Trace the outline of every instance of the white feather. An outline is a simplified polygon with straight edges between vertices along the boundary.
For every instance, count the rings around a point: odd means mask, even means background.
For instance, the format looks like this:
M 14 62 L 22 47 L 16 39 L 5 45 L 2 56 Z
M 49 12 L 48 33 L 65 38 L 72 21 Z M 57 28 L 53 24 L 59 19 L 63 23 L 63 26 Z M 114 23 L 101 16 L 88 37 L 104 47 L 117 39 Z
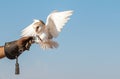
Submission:
M 67 21 L 71 18 L 68 18 L 72 15 L 73 11 L 69 10 L 71 11 L 56 12 L 58 11 L 56 11 L 48 15 L 46 22 L 46 25 L 48 29 L 49 29 L 51 34 L 55 37 L 57 37 L 59 33 L 59 31 L 60 33 L 62 29 L 65 24 L 66 22 L 67 24 Z
M 36 36 L 36 33 L 34 28 L 33 27 L 34 23 L 38 22 L 36 21 L 38 20 L 34 20 L 34 22 L 22 30 L 22 34 L 21 35 L 22 37 L 29 36 Z

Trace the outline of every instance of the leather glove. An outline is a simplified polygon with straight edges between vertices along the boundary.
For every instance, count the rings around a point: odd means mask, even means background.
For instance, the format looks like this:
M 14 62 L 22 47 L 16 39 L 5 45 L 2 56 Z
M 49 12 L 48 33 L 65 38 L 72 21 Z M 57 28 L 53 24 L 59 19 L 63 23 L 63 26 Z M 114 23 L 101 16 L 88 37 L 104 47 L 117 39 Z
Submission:
M 20 54 L 26 50 L 30 50 L 29 49 L 32 43 L 35 43 L 33 41 L 33 37 L 29 36 L 30 37 L 23 37 L 15 41 L 5 43 L 4 49 L 6 57 L 10 59 L 14 59 L 20 55 Z
M 22 52 L 26 50 L 29 50 L 32 43 L 35 43 L 33 41 L 33 37 L 29 36 L 31 37 L 23 37 L 18 40 L 16 41 L 18 42 L 16 42 L 20 52 Z

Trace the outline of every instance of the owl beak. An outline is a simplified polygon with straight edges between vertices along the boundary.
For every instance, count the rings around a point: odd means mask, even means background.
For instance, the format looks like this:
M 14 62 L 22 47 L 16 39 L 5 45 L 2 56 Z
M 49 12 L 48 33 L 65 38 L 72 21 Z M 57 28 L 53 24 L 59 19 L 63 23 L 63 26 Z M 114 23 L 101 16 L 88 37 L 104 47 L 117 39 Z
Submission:
M 42 40 L 39 36 L 38 34 L 37 36 L 40 41 L 42 41 Z

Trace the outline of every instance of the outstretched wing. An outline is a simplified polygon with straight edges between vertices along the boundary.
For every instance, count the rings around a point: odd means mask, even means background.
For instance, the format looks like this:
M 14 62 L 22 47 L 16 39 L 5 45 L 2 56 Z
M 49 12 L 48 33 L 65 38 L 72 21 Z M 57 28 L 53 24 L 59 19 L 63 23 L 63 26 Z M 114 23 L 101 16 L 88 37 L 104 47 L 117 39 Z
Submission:
M 21 36 L 23 37 L 30 36 L 36 36 L 36 33 L 34 27 L 33 29 L 34 23 L 38 20 L 34 20 L 34 22 L 22 30 Z
M 64 11 L 60 12 L 56 11 L 48 15 L 46 22 L 46 26 L 48 26 L 46 28 L 48 29 L 50 34 L 54 37 L 57 37 L 59 33 L 59 31 L 60 33 L 63 27 L 67 22 L 70 18 L 71 14 L 72 16 L 73 11 L 69 10 L 71 11 Z

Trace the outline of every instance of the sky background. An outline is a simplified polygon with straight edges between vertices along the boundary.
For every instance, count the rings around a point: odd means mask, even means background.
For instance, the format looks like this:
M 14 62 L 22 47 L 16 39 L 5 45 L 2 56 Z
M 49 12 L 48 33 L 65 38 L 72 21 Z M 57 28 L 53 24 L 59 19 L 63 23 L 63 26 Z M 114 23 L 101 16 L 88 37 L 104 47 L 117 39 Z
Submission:
M 19 57 L 20 71 L 20 75 L 15 76 L 17 75 L 14 74 L 15 68 L 15 60 L 9 60 L 6 58 L 0 60 L 0 79 L 120 79 L 120 0 L 65 0 L 11 0 L 13 1 L 5 0 L 0 0 L 0 37 L 1 35 L 0 41 L 0 45 L 4 45 L 5 42 L 9 42 L 20 38 L 21 30 L 33 22 L 33 19 L 40 19 L 46 22 L 46 19 L 49 13 L 50 13 L 54 10 L 62 11 L 69 10 L 73 10 L 74 12 L 71 18 L 65 26 L 57 39 L 54 39 L 59 42 L 59 46 L 57 49 L 47 50 L 45 51 L 40 48 L 39 45 L 33 44 L 30 49 L 30 51 L 26 51 Z

